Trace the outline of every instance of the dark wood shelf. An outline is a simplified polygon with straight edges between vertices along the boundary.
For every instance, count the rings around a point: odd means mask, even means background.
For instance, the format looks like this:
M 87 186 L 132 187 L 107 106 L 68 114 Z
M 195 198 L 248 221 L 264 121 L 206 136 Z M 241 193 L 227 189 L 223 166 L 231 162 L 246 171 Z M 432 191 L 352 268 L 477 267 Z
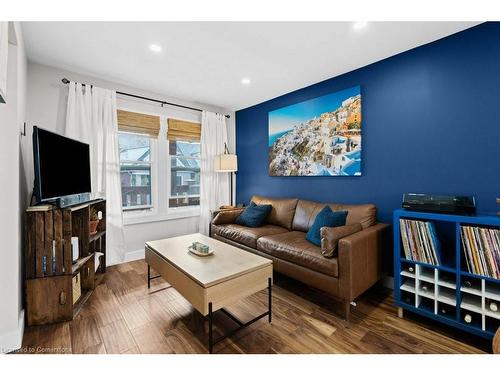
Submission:
M 88 300 L 90 298 L 94 291 L 94 289 L 89 289 L 91 290 L 82 291 L 82 294 L 75 304 L 73 306 L 73 317 L 77 316 L 83 306 Z M 97 285 L 101 283 L 103 278 L 104 278 L 104 273 L 96 273 L 95 276 L 95 285 Z
M 83 306 L 87 301 L 89 299 L 93 292 L 93 290 L 88 290 L 84 292 L 78 300 L 73 306 L 73 317 L 75 317 L 80 311 Z
M 104 273 L 96 272 L 95 277 L 95 284 L 98 285 L 102 282 L 103 279 L 105 274 Z
M 90 234 L 89 241 L 90 242 L 92 242 L 102 237 L 106 232 L 107 231 L 98 231 L 94 234 Z
M 79 258 L 73 265 L 72 263 L 72 273 L 73 275 L 79 271 L 84 264 L 92 258 L 95 254 L 93 253 L 83 258 Z
M 106 268 L 106 203 L 105 199 L 98 199 L 78 206 L 66 208 L 54 208 L 48 211 L 27 211 L 26 216 L 25 277 L 26 275 L 26 309 L 28 326 L 57 323 L 71 320 L 80 310 L 91 296 L 98 283 L 102 281 Z M 98 228 L 98 232 L 90 235 L 90 214 L 92 210 L 103 213 Z M 71 241 L 72 237 L 79 237 L 79 258 L 73 265 L 72 260 L 73 251 Z M 74 291 L 82 296 L 73 304 L 73 280 L 77 274 L 80 278 L 80 292 Z M 95 266 L 96 252 L 104 254 L 98 264 L 99 268 L 96 276 Z

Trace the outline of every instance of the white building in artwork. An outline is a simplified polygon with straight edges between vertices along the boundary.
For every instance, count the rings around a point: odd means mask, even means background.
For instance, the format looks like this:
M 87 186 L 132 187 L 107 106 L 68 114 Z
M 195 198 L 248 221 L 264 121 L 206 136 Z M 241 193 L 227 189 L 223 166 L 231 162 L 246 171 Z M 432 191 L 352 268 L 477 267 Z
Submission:
M 339 123 L 343 123 L 347 120 L 348 114 L 348 112 L 344 110 L 345 111 L 339 111 L 337 114 L 337 119 Z
M 346 107 L 353 103 L 355 99 L 355 97 L 351 97 L 347 99 L 342 102 L 342 107 Z

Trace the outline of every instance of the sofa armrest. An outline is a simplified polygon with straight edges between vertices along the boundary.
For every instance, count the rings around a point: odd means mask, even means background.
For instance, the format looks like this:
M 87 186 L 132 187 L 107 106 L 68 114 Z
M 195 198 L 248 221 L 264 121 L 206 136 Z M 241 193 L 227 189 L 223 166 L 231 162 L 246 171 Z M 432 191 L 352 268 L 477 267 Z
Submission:
M 339 272 L 339 289 L 341 298 L 345 300 L 352 301 L 378 281 L 381 276 L 381 264 L 383 240 L 383 236 L 389 225 L 381 223 L 378 223 L 359 232 L 343 238 L 339 240 L 338 248 L 339 252 L 338 258 Z
M 323 256 L 327 258 L 337 257 L 338 251 L 338 244 L 339 240 L 345 237 L 349 236 L 362 230 L 362 227 L 360 223 L 353 224 L 335 227 L 323 227 L 320 229 L 321 241 L 321 251 Z
M 245 208 L 233 208 L 229 209 L 224 209 L 215 211 L 212 213 L 212 217 L 211 224 L 215 225 L 226 224 L 230 224 L 235 222 L 237 218 L 241 213 L 244 209 Z

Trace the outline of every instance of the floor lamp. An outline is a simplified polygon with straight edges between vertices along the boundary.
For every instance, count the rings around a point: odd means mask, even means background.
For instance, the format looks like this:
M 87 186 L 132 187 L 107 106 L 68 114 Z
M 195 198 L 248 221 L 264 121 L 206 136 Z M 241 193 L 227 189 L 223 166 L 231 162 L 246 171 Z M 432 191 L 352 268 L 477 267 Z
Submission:
M 224 154 L 217 155 L 215 158 L 215 172 L 229 173 L 230 185 L 230 205 L 233 206 L 233 173 L 237 172 L 237 155 L 234 154 L 230 154 L 226 143 L 224 143 Z

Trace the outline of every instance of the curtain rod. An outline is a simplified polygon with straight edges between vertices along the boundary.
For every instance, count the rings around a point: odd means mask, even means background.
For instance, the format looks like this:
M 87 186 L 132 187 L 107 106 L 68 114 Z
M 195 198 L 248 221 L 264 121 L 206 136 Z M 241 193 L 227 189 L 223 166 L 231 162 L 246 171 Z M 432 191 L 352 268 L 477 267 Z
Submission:
M 146 97 L 132 94 L 118 91 L 116 91 L 117 94 L 132 97 L 139 99 L 150 101 L 154 102 L 159 103 L 163 106 L 164 105 L 176 106 L 177 107 L 188 109 L 201 112 L 203 111 L 202 109 L 186 106 L 169 102 L 163 101 L 156 99 Z M 71 82 L 67 78 L 63 78 L 61 81 L 65 84 L 67 84 Z M 223 115 L 227 118 L 230 118 L 230 115 Z M 86 84 L 82 84 L 82 86 L 86 86 Z

